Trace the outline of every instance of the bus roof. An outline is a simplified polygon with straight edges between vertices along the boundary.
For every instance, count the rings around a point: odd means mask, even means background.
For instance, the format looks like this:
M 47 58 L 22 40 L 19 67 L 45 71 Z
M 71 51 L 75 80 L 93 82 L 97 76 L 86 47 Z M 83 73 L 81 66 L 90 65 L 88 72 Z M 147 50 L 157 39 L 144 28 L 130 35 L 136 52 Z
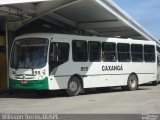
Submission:
M 113 41 L 118 42 L 123 42 L 124 44 L 124 42 L 128 43 L 132 42 L 131 43 L 134 41 L 136 43 L 141 43 L 156 44 L 156 42 L 154 41 L 143 40 L 139 40 L 128 38 L 129 39 L 121 38 L 116 38 L 106 37 L 90 36 L 74 35 L 69 34 L 65 34 L 49 33 L 30 33 L 32 34 L 27 34 L 19 36 L 16 37 L 15 40 L 19 39 L 28 38 L 34 38 L 32 37 L 39 38 L 47 38 L 49 39 L 54 38 L 69 39 L 82 40 L 86 40 L 91 41 L 89 40 L 98 41 L 105 41 L 105 40 L 109 42 Z

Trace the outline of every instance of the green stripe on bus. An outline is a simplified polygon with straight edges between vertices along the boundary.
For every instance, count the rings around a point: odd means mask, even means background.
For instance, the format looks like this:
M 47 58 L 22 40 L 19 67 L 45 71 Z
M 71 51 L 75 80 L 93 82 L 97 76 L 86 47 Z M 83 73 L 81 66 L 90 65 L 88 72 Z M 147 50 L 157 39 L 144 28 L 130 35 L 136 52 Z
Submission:
M 44 78 L 46 79 L 40 80 L 27 80 L 27 83 L 26 84 L 22 84 L 21 81 L 22 80 L 18 80 L 10 79 L 10 89 L 27 89 L 42 90 L 48 90 L 49 89 L 48 82 L 48 77 Z

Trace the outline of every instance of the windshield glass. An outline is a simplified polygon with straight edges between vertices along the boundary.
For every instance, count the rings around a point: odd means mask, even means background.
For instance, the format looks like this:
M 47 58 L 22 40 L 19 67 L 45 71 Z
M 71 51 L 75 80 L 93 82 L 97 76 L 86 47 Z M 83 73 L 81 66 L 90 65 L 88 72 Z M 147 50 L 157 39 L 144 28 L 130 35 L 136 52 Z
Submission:
M 16 68 L 14 69 L 23 68 L 30 68 L 32 69 L 37 68 L 41 68 L 45 66 L 46 65 L 47 57 L 48 40 L 43 38 L 27 38 L 23 39 L 15 41 L 12 51 L 11 60 L 11 68 Z

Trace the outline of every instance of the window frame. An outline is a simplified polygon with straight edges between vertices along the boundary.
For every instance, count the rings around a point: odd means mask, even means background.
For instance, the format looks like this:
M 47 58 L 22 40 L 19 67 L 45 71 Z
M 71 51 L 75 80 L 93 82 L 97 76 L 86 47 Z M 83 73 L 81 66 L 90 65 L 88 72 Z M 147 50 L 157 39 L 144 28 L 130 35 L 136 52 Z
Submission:
M 102 54 L 101 56 L 102 47 L 101 42 L 95 41 L 88 41 L 88 58 L 90 62 L 101 62 Z M 96 52 L 99 52 L 99 57 L 98 55 L 99 59 L 97 60 L 91 60 L 91 43 L 93 42 L 98 43 L 99 47 L 98 45 L 98 49 L 100 46 L 100 49 Z M 95 49 L 94 51 L 96 51 Z M 93 53 L 92 52 L 92 54 L 93 54 Z
M 68 47 L 68 54 L 67 59 L 63 62 L 65 62 L 69 61 L 70 51 L 70 44 L 66 42 L 55 42 L 58 43 L 58 48 L 59 46 L 59 44 L 66 44 Z M 57 54 L 59 55 L 59 53 Z M 58 57 L 59 57 L 60 56 L 58 56 Z
M 53 49 L 50 47 L 54 47 L 51 45 L 54 44 L 56 45 L 56 49 L 58 60 L 59 62 L 59 52 L 58 54 L 59 51 L 58 50 L 59 44 L 67 44 L 68 46 L 68 56 L 67 60 L 63 61 L 64 64 L 65 62 L 69 61 L 70 51 L 70 44 L 67 42 L 54 42 L 50 43 L 50 44 L 49 57 L 51 53 L 51 49 Z M 57 45 L 58 43 L 58 47 Z
M 144 50 L 143 48 L 144 54 L 144 61 L 148 63 L 152 63 L 156 62 L 156 55 L 155 51 L 156 53 L 155 49 L 156 51 L 155 45 L 145 44 L 144 45 Z M 149 53 L 145 52 L 145 47 L 148 46 L 153 46 L 154 50 L 154 53 Z M 146 60 L 145 56 L 146 57 L 145 55 L 147 54 L 151 54 L 149 55 L 154 54 L 154 59 L 155 60 L 151 61 Z
M 131 45 L 128 43 L 117 43 L 117 56 L 118 62 L 131 62 Z M 129 51 L 127 52 L 123 52 L 118 50 L 119 46 L 118 48 L 118 45 L 121 44 L 129 45 Z M 127 60 L 119 60 L 119 54 L 129 54 L 129 59 Z
M 102 58 L 103 62 L 116 62 L 117 60 L 117 44 L 114 42 L 102 42 Z M 108 51 L 104 50 L 104 45 L 106 44 L 114 44 L 115 45 L 114 48 L 115 46 L 114 51 Z M 111 54 L 111 53 L 115 55 L 114 57 L 116 58 L 114 60 L 112 59 L 113 60 L 108 60 L 104 59 L 104 55 L 105 53 L 103 52 L 106 52 L 110 54 Z
M 87 40 L 72 40 L 72 60 L 75 62 L 87 62 L 89 58 L 88 55 L 88 44 Z M 85 55 L 86 59 L 82 60 L 75 60 L 74 55 L 74 42 L 79 42 L 77 41 L 81 42 L 85 42 L 86 44 L 86 52 L 85 50 L 86 54 Z M 77 51 L 78 51 L 78 50 L 77 49 Z
M 143 51 L 144 47 L 142 44 L 137 44 L 133 43 L 134 44 L 131 44 L 130 48 L 131 46 L 130 51 L 131 49 L 131 58 L 132 62 L 139 62 L 143 62 L 144 60 L 144 49 Z M 134 61 L 136 60 L 133 61 L 133 53 L 134 54 L 140 54 L 140 52 L 132 52 L 132 47 L 133 45 L 140 45 L 142 49 L 142 54 L 141 52 L 142 56 L 142 60 L 140 61 L 141 60 L 138 61 Z

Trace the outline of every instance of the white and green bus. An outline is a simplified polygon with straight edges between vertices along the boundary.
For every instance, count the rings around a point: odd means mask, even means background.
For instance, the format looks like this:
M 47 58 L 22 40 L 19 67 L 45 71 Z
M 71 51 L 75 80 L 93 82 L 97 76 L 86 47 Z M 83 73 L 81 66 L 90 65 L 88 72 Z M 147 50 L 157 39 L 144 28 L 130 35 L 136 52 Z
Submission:
M 10 58 L 9 74 L 10 80 L 10 87 L 12 90 L 19 89 L 32 89 L 40 92 L 48 90 L 56 90 L 65 89 L 70 96 L 76 96 L 86 88 L 98 88 L 116 86 L 120 86 L 124 89 L 129 90 L 136 90 L 140 84 L 158 80 L 157 79 L 157 60 L 156 43 L 152 41 L 138 40 L 129 39 L 115 38 L 95 37 L 91 36 L 69 35 L 65 34 L 43 33 L 35 34 L 29 34 L 16 37 L 14 41 Z

